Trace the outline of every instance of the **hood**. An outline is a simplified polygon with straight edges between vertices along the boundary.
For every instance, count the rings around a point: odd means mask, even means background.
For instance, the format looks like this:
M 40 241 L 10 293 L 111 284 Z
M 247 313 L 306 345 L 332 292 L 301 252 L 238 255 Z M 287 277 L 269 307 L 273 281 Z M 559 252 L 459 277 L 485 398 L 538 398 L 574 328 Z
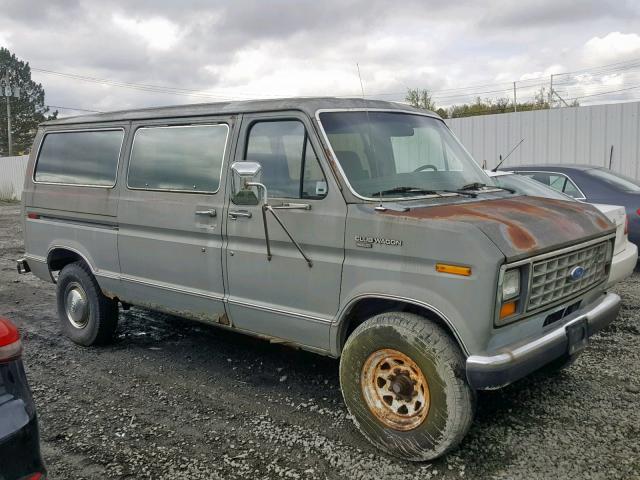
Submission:
M 427 221 L 442 220 L 460 222 L 474 225 L 493 241 L 506 257 L 509 262 L 561 248 L 607 234 L 615 232 L 615 226 L 602 214 L 590 205 L 577 202 L 527 196 L 491 199 L 455 204 L 413 207 L 406 211 L 396 211 L 388 210 L 383 214 Z

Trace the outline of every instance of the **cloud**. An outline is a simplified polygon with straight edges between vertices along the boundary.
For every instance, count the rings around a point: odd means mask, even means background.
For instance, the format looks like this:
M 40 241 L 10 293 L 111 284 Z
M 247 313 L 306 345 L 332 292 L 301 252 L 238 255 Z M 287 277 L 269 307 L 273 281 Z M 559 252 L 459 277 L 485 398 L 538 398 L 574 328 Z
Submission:
M 179 37 L 179 30 L 178 26 L 167 19 L 160 17 L 156 17 L 144 20 L 138 20 L 127 18 L 120 14 L 114 14 L 112 18 L 115 25 L 123 30 L 130 35 L 140 37 L 151 49 L 168 50 L 177 44 Z
M 442 104 L 471 101 L 476 96 L 509 95 L 510 81 L 547 84 L 548 75 L 636 56 L 640 18 L 638 0 L 586 0 L 578 6 L 571 0 L 534 0 L 518 2 L 502 0 L 443 2 L 439 0 L 409 0 L 392 4 L 384 0 L 325 0 L 321 2 L 285 0 L 181 0 L 114 0 L 108 3 L 95 0 L 5 0 L 0 21 L 0 42 L 11 41 L 11 50 L 34 67 L 148 85 L 164 85 L 197 92 L 195 96 L 174 95 L 142 88 L 136 90 L 85 82 L 34 72 L 34 78 L 45 86 L 48 104 L 103 110 L 212 100 L 301 95 L 360 95 L 356 66 L 359 62 L 367 95 L 389 100 L 402 100 L 408 86 L 440 90 L 435 99 Z M 493 92 L 501 86 L 465 90 L 466 96 L 449 89 L 504 82 L 505 92 Z M 619 76 L 605 81 L 619 86 Z M 535 92 L 532 86 L 522 97 Z
M 0 46 L 2 46 L 6 48 L 10 48 L 11 46 L 11 42 L 9 41 L 10 35 L 7 33 L 0 31 Z
M 634 33 L 624 34 L 616 31 L 608 34 L 602 37 L 593 37 L 585 43 L 583 50 L 583 56 L 585 60 L 591 62 L 592 64 L 609 63 L 619 60 L 629 59 L 630 57 L 640 55 L 640 35 Z

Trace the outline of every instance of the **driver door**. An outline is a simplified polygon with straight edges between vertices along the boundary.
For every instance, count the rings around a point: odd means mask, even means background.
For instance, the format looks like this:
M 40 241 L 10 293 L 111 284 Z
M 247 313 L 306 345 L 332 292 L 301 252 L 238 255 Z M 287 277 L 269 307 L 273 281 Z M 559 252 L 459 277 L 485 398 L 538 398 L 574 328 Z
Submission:
M 346 204 L 327 168 L 316 153 L 322 151 L 307 118 L 298 112 L 243 115 L 235 161 L 258 161 L 262 168 L 262 183 L 266 186 L 269 201 L 284 225 L 312 262 L 311 268 L 273 216 L 266 212 L 272 258 L 268 261 L 261 205 L 236 204 L 230 192 L 226 222 L 226 282 L 228 286 L 228 309 L 231 320 L 235 327 L 325 350 L 329 349 L 329 327 L 338 310 L 342 268 L 344 257 L 344 236 Z M 230 184 L 227 191 L 233 192 Z

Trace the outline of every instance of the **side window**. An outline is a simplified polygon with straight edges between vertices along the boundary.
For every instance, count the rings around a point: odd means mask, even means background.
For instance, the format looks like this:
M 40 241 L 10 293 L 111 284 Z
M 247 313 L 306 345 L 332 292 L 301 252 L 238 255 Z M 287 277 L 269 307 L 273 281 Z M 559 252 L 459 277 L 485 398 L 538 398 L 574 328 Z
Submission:
M 130 157 L 128 173 L 128 187 L 137 189 L 169 190 L 214 193 L 218 190 L 228 131 L 227 124 L 210 125 L 157 127 L 143 127 L 136 130 Z
M 522 172 L 522 175 L 537 181 L 547 186 L 554 188 L 559 191 L 562 191 L 562 185 L 557 186 L 559 185 L 556 183 L 553 182 L 557 180 L 557 176 L 554 176 L 548 173 L 542 172 Z
M 575 184 L 570 180 L 572 179 L 567 178 L 565 183 L 563 192 L 568 195 L 574 198 L 583 198 L 583 196 Z
M 549 186 L 554 189 L 558 191 L 563 192 L 565 187 L 566 179 L 563 175 L 559 175 L 549 174 Z
M 245 156 L 245 160 L 259 162 L 262 167 L 262 182 L 267 187 L 270 197 L 301 199 L 320 199 L 326 196 L 327 186 L 326 179 L 322 171 L 303 124 L 295 119 L 284 121 L 260 121 L 252 125 L 249 131 Z
M 37 160 L 34 177 L 35 182 L 55 183 L 107 187 L 113 187 L 116 181 L 117 167 L 125 131 L 119 130 L 103 130 L 49 133 L 45 135 Z

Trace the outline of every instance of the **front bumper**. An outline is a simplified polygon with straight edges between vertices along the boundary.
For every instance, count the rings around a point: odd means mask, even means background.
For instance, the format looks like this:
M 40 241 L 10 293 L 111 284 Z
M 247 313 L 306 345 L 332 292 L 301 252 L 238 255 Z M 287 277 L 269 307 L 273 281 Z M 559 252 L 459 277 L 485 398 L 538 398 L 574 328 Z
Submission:
M 638 247 L 633 242 L 627 242 L 625 249 L 612 257 L 612 262 L 607 287 L 608 287 L 626 278 L 632 274 L 636 266 L 638 259 Z
M 542 367 L 555 359 L 568 354 L 569 344 L 567 329 L 578 325 L 586 320 L 587 324 L 587 337 L 591 336 L 611 323 L 617 316 L 620 306 L 620 297 L 614 293 L 604 294 L 598 299 L 579 311 L 576 317 L 565 324 L 538 337 L 503 349 L 491 355 L 470 355 L 466 362 L 466 372 L 468 381 L 471 387 L 478 390 L 489 389 L 496 389 L 507 385 Z

